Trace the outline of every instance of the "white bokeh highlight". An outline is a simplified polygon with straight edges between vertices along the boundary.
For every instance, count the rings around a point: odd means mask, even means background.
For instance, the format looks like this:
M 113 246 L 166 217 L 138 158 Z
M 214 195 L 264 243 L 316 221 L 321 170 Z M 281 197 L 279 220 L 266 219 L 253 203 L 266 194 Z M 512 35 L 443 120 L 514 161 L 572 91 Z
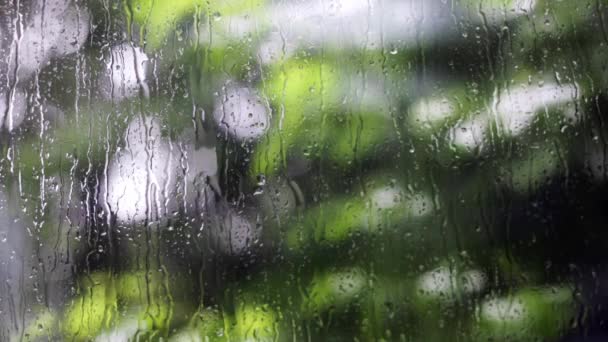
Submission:
M 199 180 L 216 175 L 218 168 L 215 150 L 203 147 L 196 149 L 191 145 L 181 149 L 161 135 L 160 122 L 156 119 L 148 117 L 138 118 L 132 120 L 128 127 L 125 139 L 127 146 L 116 153 L 107 170 L 107 189 L 102 183 L 101 201 L 108 212 L 115 214 L 118 221 L 124 224 L 160 221 L 170 217 L 186 204 L 193 202 L 198 198 L 207 199 L 198 192 L 209 190 Z M 199 204 L 204 208 L 204 203 Z
M 219 128 L 233 138 L 240 141 L 255 141 L 265 134 L 269 126 L 270 109 L 265 100 L 252 89 L 246 87 L 234 86 L 227 86 L 221 92 L 216 102 L 213 114 L 215 121 Z
M 149 97 L 149 91 L 147 81 L 147 76 L 149 68 L 149 57 L 141 48 L 128 43 L 124 43 L 112 47 L 109 54 L 105 57 L 104 61 L 106 66 L 105 71 L 99 76 L 98 85 L 102 99 L 119 102 L 125 99 L 132 98 L 139 95 L 141 91 L 144 97 Z
M 520 135 L 532 126 L 539 117 L 539 113 L 556 109 L 560 110 L 563 117 L 575 124 L 578 120 L 576 109 L 576 103 L 580 97 L 580 93 L 575 85 L 570 84 L 560 85 L 553 83 L 545 83 L 541 85 L 525 85 L 513 87 L 504 92 L 497 101 L 496 109 L 496 113 L 505 133 L 514 136 Z

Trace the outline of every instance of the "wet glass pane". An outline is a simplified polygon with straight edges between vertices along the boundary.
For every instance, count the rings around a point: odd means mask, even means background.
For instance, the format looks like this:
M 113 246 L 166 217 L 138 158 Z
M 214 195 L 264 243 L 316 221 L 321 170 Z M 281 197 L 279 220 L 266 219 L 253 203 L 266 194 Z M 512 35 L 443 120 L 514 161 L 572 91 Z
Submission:
M 599 0 L 0 0 L 0 341 L 608 341 L 608 213 L 608 1 Z

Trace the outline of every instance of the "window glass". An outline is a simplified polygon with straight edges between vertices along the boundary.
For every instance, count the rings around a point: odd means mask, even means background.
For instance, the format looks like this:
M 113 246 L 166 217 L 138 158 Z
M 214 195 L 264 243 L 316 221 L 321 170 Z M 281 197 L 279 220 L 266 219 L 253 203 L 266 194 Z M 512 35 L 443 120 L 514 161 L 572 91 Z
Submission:
M 608 189 L 608 130 L 603 112 L 608 108 L 608 2 L 601 0 L 0 0 L 0 341 L 574 341 L 607 339 L 608 271 L 606 196 Z

